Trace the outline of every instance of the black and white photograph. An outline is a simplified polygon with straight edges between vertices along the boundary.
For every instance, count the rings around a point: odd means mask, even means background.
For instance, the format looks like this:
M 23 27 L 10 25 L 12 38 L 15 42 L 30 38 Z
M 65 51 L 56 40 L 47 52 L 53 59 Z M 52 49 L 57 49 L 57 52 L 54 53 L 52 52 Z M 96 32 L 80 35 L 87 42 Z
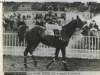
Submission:
M 55 2 L 51 1 L 41 1 L 26 2 L 22 1 L 17 2 L 11 1 L 3 1 L 2 4 L 3 17 L 2 22 L 3 32 L 2 37 L 3 35 L 3 70 L 5 73 L 5 75 L 19 75 L 21 74 L 13 74 L 9 72 L 22 72 L 22 74 L 21 75 L 25 75 L 27 74 L 23 72 L 33 71 L 31 72 L 40 71 L 59 71 L 57 72 L 64 71 L 64 72 L 71 71 L 100 71 L 100 3 L 96 1 L 89 0 L 85 0 L 81 1 L 82 0 L 76 0 L 56 1 Z M 50 75 L 45 73 L 41 75 Z M 56 74 L 59 75 L 66 75 L 64 74 Z M 40 74 L 35 74 L 38 75 Z

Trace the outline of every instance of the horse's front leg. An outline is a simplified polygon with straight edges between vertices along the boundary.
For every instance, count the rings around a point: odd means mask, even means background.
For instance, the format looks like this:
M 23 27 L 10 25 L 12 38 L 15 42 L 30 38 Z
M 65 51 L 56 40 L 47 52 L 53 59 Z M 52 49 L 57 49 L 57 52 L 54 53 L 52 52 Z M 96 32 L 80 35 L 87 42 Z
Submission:
M 47 70 L 51 64 L 55 62 L 58 58 L 58 53 L 59 55 L 60 48 L 56 48 L 55 54 L 55 58 L 51 59 L 53 60 L 47 64 Z
M 64 61 L 62 61 L 64 68 L 64 70 L 69 70 L 67 67 L 67 63 L 65 59 L 66 59 L 66 52 L 65 47 L 63 48 L 61 48 L 62 56 L 62 60 Z

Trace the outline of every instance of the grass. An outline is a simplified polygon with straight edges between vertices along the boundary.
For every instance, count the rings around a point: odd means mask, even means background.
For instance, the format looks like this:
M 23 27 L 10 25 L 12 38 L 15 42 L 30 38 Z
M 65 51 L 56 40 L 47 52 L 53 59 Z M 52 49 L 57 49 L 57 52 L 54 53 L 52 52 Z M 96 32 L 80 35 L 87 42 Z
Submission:
M 87 59 L 81 59 L 71 58 L 67 58 L 66 61 L 68 64 L 67 64 L 69 69 L 72 71 L 100 71 L 100 60 L 94 59 L 96 60 L 92 59 L 91 60 Z M 32 57 L 28 57 L 28 66 L 27 71 L 65 71 L 63 69 L 63 65 L 61 61 L 61 58 L 59 58 L 59 60 L 52 64 L 49 68 L 48 70 L 46 67 L 46 65 L 53 59 L 50 57 L 36 57 L 38 61 L 38 66 L 36 67 L 35 68 L 34 63 L 31 58 Z M 4 66 L 4 71 L 25 71 L 24 64 L 23 65 L 24 61 L 23 56 L 7 56 L 7 55 L 3 57 L 4 59 L 3 63 L 4 61 L 3 68 Z

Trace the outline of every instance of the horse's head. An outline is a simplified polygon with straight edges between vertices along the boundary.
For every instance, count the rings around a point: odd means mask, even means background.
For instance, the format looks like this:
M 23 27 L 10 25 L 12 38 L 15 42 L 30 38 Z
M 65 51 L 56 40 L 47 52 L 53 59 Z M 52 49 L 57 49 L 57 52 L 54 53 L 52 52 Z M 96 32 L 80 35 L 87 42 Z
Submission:
M 71 22 L 67 24 L 62 27 L 62 37 L 66 40 L 71 37 L 76 30 L 80 30 L 83 26 L 84 24 L 84 22 L 80 21 L 81 22 L 77 23 L 77 20 L 72 20 Z
M 78 20 L 72 20 L 71 22 L 67 24 L 62 27 L 63 30 L 68 31 L 68 30 L 71 31 L 71 30 L 74 31 L 78 29 L 80 30 L 83 26 L 83 25 L 86 23 L 82 21 L 78 22 L 76 21 Z

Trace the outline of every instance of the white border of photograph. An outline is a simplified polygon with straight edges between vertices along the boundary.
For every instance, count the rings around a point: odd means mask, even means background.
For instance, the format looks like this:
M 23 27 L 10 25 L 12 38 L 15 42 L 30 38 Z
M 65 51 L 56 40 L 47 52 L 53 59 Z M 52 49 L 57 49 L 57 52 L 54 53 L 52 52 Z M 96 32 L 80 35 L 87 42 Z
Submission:
M 3 55 L 2 51 L 3 53 L 2 43 L 3 39 L 2 41 L 2 28 L 3 30 L 2 25 L 2 13 L 3 15 L 2 10 L 2 3 L 0 1 L 0 75 L 4 75 L 3 72 Z
M 8 1 L 8 2 L 12 1 L 17 2 L 76 2 L 74 1 L 78 2 L 80 1 L 83 2 L 87 2 L 91 1 L 96 2 L 100 2 L 100 0 L 0 0 L 0 1 L 3 1 L 3 2 Z M 3 72 L 3 61 L 2 57 L 3 59 L 2 51 L 3 53 L 2 48 L 2 2 L 1 2 L 0 5 L 0 52 L 1 50 L 0 55 L 0 75 L 4 75 Z M 100 71 L 77 71 L 79 74 L 80 75 L 100 75 Z M 65 75 L 64 73 L 66 73 L 66 75 L 67 75 L 77 75 L 73 73 L 76 71 L 69 71 L 71 72 L 62 71 L 64 72 L 60 71 L 57 71 L 53 74 L 56 75 Z M 29 75 L 34 75 L 33 74 L 32 72 L 28 72 Z M 48 71 L 52 73 L 49 74 L 52 75 L 53 72 L 52 71 Z M 41 72 L 41 75 L 42 75 L 42 72 L 43 71 L 39 71 L 37 72 Z M 63 74 L 60 74 L 61 72 Z M 34 70 L 33 72 L 35 72 Z M 29 74 L 29 73 L 30 73 L 31 74 Z M 58 74 L 58 73 L 59 73 L 59 74 Z
M 6 1 L 11 2 L 11 1 L 18 2 L 100 2 L 100 0 L 0 0 L 2 1 Z

